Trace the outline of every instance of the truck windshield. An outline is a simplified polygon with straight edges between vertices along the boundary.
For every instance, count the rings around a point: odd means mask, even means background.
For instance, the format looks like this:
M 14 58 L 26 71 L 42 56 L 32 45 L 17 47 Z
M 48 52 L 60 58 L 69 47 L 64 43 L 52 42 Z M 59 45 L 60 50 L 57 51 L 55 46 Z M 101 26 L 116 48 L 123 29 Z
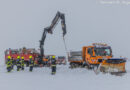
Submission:
M 95 48 L 94 51 L 95 51 L 95 55 L 98 56 L 111 56 L 111 49 L 109 48 Z
M 18 51 L 11 51 L 12 54 L 18 54 Z

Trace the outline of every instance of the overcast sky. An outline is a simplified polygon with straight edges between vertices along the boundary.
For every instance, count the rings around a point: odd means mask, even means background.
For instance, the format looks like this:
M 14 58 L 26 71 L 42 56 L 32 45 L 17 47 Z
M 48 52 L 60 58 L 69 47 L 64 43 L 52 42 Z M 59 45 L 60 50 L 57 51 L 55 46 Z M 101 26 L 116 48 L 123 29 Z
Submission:
M 130 58 L 130 9 L 130 5 L 120 4 L 122 3 L 116 4 L 103 4 L 102 1 L 104 0 L 0 0 L 0 54 L 0 59 L 4 61 L 4 53 L 5 49 L 10 48 L 20 48 L 24 46 L 28 47 L 29 48 L 34 48 L 38 49 L 39 47 L 39 41 L 41 38 L 43 31 L 44 27 L 45 27 L 49 26 L 57 11 L 59 11 L 63 13 L 65 13 L 66 19 L 67 31 L 67 35 L 65 36 L 68 49 L 69 50 L 81 50 L 83 46 L 87 45 L 91 45 L 91 43 L 97 42 L 106 43 L 110 45 L 112 47 L 114 56 L 118 57 L 119 56 L 121 55 Z M 65 50 L 62 38 L 62 32 L 60 22 L 55 29 L 53 35 L 47 35 L 46 41 L 45 44 L 45 54 L 65 55 Z

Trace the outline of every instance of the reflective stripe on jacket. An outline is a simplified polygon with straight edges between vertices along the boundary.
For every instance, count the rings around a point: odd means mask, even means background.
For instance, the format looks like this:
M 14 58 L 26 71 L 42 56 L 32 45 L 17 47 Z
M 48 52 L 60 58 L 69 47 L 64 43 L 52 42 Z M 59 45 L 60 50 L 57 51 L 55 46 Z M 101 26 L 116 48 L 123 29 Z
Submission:
M 8 66 L 6 67 L 11 67 L 12 64 L 11 61 L 7 61 L 6 65 Z

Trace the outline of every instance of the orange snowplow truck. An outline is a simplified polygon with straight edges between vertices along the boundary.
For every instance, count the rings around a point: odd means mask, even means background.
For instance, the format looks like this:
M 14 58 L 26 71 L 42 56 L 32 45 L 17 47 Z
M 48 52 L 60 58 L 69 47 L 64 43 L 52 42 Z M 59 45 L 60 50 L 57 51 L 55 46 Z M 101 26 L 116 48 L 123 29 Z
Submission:
M 107 44 L 98 44 L 95 43 L 91 46 L 84 46 L 82 49 L 82 51 L 74 52 L 70 52 L 69 60 L 70 64 L 70 65 L 74 66 L 73 65 L 79 66 L 80 65 L 84 65 L 82 66 L 86 65 L 90 67 L 96 66 L 100 64 L 104 58 L 108 58 L 106 59 L 112 58 L 112 52 L 111 47 L 106 45 Z
M 122 58 L 113 58 L 112 51 L 111 47 L 106 44 L 98 43 L 94 43 L 90 46 L 84 46 L 82 49 L 82 51 L 74 52 L 75 51 L 71 52 L 70 53 L 69 59 L 70 65 L 70 67 L 73 68 L 79 66 L 84 66 L 82 67 L 87 66 L 88 68 L 92 68 L 97 67 L 100 65 L 100 67 L 101 67 L 105 70 L 100 70 L 103 71 L 105 72 L 106 67 L 108 70 L 108 67 L 113 66 L 115 68 L 117 66 L 123 68 L 119 70 L 121 70 L 121 72 L 125 72 L 125 64 L 126 60 Z M 118 67 L 117 69 L 119 69 Z

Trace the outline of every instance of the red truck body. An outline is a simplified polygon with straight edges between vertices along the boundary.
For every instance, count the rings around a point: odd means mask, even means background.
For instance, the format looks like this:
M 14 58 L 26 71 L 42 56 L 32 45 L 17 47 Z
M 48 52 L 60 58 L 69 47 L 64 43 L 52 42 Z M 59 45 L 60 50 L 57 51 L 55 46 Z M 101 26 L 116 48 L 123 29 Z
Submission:
M 5 63 L 9 55 L 10 56 L 12 57 L 10 58 L 14 58 L 12 59 L 17 60 L 17 56 L 24 57 L 25 62 L 26 61 L 29 61 L 29 56 L 32 56 L 32 59 L 35 60 L 36 60 L 39 54 L 35 49 L 7 49 L 5 52 Z
M 12 49 L 14 50 L 10 49 L 7 49 L 5 52 L 5 63 L 8 58 L 8 56 L 11 56 L 15 61 L 17 58 L 18 55 L 19 57 L 19 53 L 18 49 Z

